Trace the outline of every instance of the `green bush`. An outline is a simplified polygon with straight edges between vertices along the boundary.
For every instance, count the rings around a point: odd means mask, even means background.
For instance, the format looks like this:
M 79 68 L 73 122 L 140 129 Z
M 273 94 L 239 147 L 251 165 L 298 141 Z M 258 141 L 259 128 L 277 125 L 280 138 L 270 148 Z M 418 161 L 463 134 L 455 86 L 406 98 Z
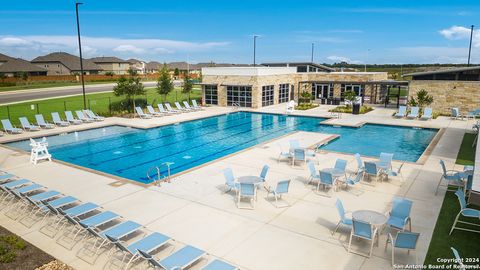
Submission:
M 302 104 L 301 104 L 297 106 L 295 106 L 295 109 L 298 110 L 306 110 L 318 107 L 318 105 L 317 104 L 309 103 L 304 103 Z
M 14 82 L 0 82 L 0 87 L 9 87 L 16 86 L 16 83 Z
M 133 111 L 133 99 L 124 99 L 126 100 L 116 101 L 111 103 L 110 106 L 110 110 L 114 113 L 134 112 Z M 146 99 L 138 98 L 139 99 L 135 99 L 135 105 L 143 108 L 147 106 L 147 101 Z
M 351 106 L 337 106 L 337 107 L 330 110 L 328 111 L 331 112 L 348 113 L 352 113 L 353 107 Z M 364 114 L 373 110 L 373 108 L 368 106 L 362 105 L 360 108 L 360 114 Z
M 9 263 L 14 261 L 16 257 L 16 255 L 15 251 L 18 250 L 22 250 L 26 248 L 26 244 L 22 239 L 15 235 L 10 235 L 6 236 L 0 236 L 0 263 Z

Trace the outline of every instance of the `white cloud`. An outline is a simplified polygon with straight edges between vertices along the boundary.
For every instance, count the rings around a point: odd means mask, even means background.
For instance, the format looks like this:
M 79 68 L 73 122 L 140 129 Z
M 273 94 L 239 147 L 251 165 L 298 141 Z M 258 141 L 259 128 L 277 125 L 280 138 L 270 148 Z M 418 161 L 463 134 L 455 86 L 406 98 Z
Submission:
M 123 57 L 137 56 L 150 58 L 156 54 L 177 53 L 185 53 L 209 51 L 228 46 L 230 42 L 195 42 L 175 40 L 159 39 L 132 39 L 105 37 L 96 37 L 82 36 L 82 48 L 86 55 L 92 56 L 99 55 L 116 55 Z M 61 51 L 75 53 L 78 51 L 77 36 L 41 35 L 32 35 L 30 36 L 0 36 L 0 50 L 9 53 L 18 54 L 22 53 L 21 57 L 31 58 L 47 52 Z
M 344 62 L 352 64 L 361 64 L 362 62 L 358 60 L 353 60 L 347 57 L 334 55 L 330 55 L 332 56 L 328 56 L 327 59 L 333 62 Z
M 452 40 L 467 40 L 470 38 L 471 30 L 472 29 L 461 26 L 452 26 L 452 27 L 445 29 L 439 31 L 440 34 L 447 39 Z M 478 31 L 474 31 L 474 34 L 472 39 L 472 43 L 474 47 L 480 47 L 480 34 Z

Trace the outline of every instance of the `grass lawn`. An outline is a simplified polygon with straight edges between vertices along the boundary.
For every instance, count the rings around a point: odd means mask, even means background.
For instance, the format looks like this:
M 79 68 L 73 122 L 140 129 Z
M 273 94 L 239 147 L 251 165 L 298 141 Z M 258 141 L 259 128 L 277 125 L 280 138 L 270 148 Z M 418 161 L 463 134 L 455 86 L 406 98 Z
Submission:
M 19 90 L 35 89 L 48 88 L 54 87 L 73 86 L 81 86 L 81 83 L 77 82 L 33 82 L 28 84 L 4 87 L 0 87 L 0 92 L 3 92 Z M 103 81 L 99 82 L 85 82 L 86 85 L 99 84 L 113 83 L 116 81 Z
M 38 113 L 43 114 L 47 121 L 51 121 L 51 112 L 59 112 L 62 117 L 65 110 L 78 110 L 83 109 L 83 96 L 76 96 L 59 98 L 8 105 L 0 106 L 0 119 L 10 118 L 13 124 L 19 126 L 19 117 L 26 116 L 30 121 L 35 123 L 34 115 Z M 124 97 L 117 97 L 112 93 L 98 93 L 96 94 L 89 94 L 86 96 L 87 100 L 87 107 L 88 107 L 95 112 L 104 115 L 110 115 L 109 105 L 110 103 L 124 99 Z M 158 94 L 154 88 L 147 88 L 147 94 L 142 98 L 146 98 L 148 103 L 155 105 L 160 102 L 165 102 L 164 97 Z M 182 101 L 188 99 L 187 95 L 183 94 L 180 88 L 177 88 L 167 96 L 167 102 Z M 201 91 L 195 87 L 190 96 L 191 99 L 199 99 L 201 96 Z
M 437 258 L 452 258 L 454 257 L 450 247 L 456 248 L 462 258 L 479 258 L 480 251 L 480 233 L 476 233 L 464 231 L 456 230 L 449 237 L 449 232 L 457 214 L 460 209 L 459 203 L 457 198 L 452 191 L 446 193 L 442 206 L 433 234 L 432 238 L 425 261 L 426 266 L 427 264 L 441 265 L 441 263 L 437 262 Z M 472 142 L 475 136 L 474 134 L 470 134 L 466 133 L 464 137 L 459 153 L 458 152 L 456 163 L 463 165 L 472 165 L 474 161 L 475 152 L 472 148 Z M 474 220 L 460 219 L 464 221 L 480 224 L 478 219 Z M 468 206 L 472 208 L 480 209 L 480 207 Z M 478 265 L 480 263 L 474 263 Z

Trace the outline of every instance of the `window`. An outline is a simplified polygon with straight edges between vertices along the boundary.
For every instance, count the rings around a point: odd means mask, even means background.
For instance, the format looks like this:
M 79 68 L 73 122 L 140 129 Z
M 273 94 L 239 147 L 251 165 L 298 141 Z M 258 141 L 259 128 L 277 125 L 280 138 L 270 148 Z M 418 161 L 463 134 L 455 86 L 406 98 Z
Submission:
M 241 107 L 252 107 L 252 87 L 250 86 L 227 86 L 227 106 L 231 106 L 235 103 Z
M 288 84 L 280 84 L 279 87 L 279 101 L 277 102 L 281 103 L 288 102 L 289 100 L 290 85 Z
M 274 103 L 274 85 L 269 85 L 267 86 L 262 86 L 262 106 L 266 106 L 273 105 Z
M 206 85 L 204 86 L 205 94 L 205 104 L 216 105 L 218 105 L 218 94 L 217 85 Z
M 350 91 L 354 91 L 357 96 L 363 96 L 364 92 L 364 85 L 360 84 L 341 84 L 341 100 L 344 100 L 344 96 L 345 92 Z

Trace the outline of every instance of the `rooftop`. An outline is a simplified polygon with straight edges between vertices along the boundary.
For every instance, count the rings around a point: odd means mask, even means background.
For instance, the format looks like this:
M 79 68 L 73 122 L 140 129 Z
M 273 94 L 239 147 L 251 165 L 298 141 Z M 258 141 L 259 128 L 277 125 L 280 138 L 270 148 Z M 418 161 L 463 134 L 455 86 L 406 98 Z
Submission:
M 20 58 L 13 58 L 3 54 L 0 54 L 0 73 L 5 73 L 26 72 L 46 72 L 47 70 L 36 65 L 30 63 L 30 62 Z
M 454 73 L 466 71 L 480 70 L 480 66 L 471 66 L 473 67 L 469 67 L 449 68 L 432 71 L 419 72 L 403 74 L 402 77 L 413 76 L 428 75 L 439 74 Z
M 57 62 L 61 63 L 65 66 L 72 71 L 77 71 L 81 70 L 80 65 L 80 57 L 68 53 L 62 52 L 55 52 L 42 56 L 40 56 L 32 60 L 31 63 L 53 63 Z M 83 70 L 102 70 L 102 68 L 90 60 L 85 58 L 83 61 Z
M 117 57 L 96 57 L 94 58 L 88 59 L 95 63 L 129 63 L 129 61 L 128 60 L 124 60 Z

